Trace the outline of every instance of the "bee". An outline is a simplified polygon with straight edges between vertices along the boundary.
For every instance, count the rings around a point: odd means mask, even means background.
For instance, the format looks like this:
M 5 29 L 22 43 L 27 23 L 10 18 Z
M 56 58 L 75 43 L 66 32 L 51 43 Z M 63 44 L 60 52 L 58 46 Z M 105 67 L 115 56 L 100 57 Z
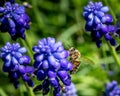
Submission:
M 32 8 L 32 4 L 31 6 L 28 2 L 23 2 L 23 6 L 25 6 L 27 8 Z
M 72 70 L 70 70 L 71 75 L 72 74 L 75 73 L 78 69 L 80 65 L 80 59 L 81 55 L 79 51 L 76 49 L 72 47 L 72 48 L 69 49 L 70 62 L 71 62 L 73 66 Z

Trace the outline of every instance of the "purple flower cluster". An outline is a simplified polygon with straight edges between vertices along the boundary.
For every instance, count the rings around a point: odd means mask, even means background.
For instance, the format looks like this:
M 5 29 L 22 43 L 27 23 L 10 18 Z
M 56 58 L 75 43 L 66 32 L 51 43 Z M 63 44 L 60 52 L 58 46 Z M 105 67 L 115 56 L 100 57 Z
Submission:
M 3 70 L 4 72 L 8 72 L 8 76 L 9 76 L 11 82 L 14 84 L 15 88 L 19 87 L 18 86 L 19 81 L 18 80 L 21 76 L 23 80 L 28 83 L 29 86 L 33 86 L 33 83 L 29 76 L 29 75 L 33 73 L 34 69 L 33 67 L 27 65 L 30 63 L 30 59 L 29 56 L 25 56 L 22 54 L 26 53 L 27 49 L 26 51 L 26 48 L 22 47 L 20 47 L 19 43 L 11 44 L 9 43 L 10 42 L 6 43 L 6 45 L 0 49 L 0 56 L 4 63 L 3 66 Z
M 30 19 L 28 15 L 26 14 L 24 6 L 20 5 L 16 3 L 13 3 L 13 4 L 9 2 L 6 2 L 3 7 L 0 7 L 0 31 L 3 32 L 8 32 L 11 36 L 13 40 L 15 40 L 19 37 L 23 38 L 24 39 L 25 39 L 25 35 L 24 33 L 26 29 L 29 29 L 30 25 Z
M 66 88 L 66 92 L 62 92 L 61 96 L 77 96 L 77 94 L 75 86 L 72 82 L 70 86 L 65 86 Z
M 46 86 L 48 87 L 43 88 L 41 89 L 45 90 L 45 88 L 48 88 L 49 88 L 50 84 L 53 88 L 54 86 L 54 96 L 60 96 L 60 79 L 64 85 L 69 86 L 71 83 L 71 78 L 69 74 L 69 72 L 72 68 L 72 64 L 67 60 L 68 55 L 69 57 L 68 51 L 63 48 L 65 47 L 63 47 L 61 42 L 55 42 L 57 41 L 53 38 L 49 37 L 48 38 L 44 38 L 38 41 L 38 45 L 33 47 L 33 51 L 35 52 L 34 58 L 35 62 L 34 61 L 34 66 L 36 70 L 35 73 L 37 77 L 38 80 L 43 81 L 43 85 L 42 83 L 43 86 L 45 81 L 46 82 L 47 80 L 47 84 Z M 49 89 L 46 89 L 47 90 Z
M 84 7 L 84 10 L 83 15 L 86 21 L 85 30 L 86 28 L 86 30 L 91 32 L 91 34 L 93 41 L 95 41 L 97 46 L 100 47 L 102 42 L 101 38 L 103 37 L 108 41 L 109 41 L 111 45 L 115 46 L 116 45 L 116 41 L 113 39 L 112 35 L 113 35 L 115 31 L 115 27 L 112 25 L 111 24 L 113 20 L 112 16 L 110 14 L 106 14 L 107 11 L 108 13 L 109 9 L 107 6 L 103 6 L 102 2 L 97 2 L 93 3 L 91 0 L 88 5 Z
M 120 96 L 120 88 L 117 83 L 117 81 L 113 81 L 109 83 L 106 85 L 106 87 L 105 92 L 103 93 L 105 93 L 104 96 Z

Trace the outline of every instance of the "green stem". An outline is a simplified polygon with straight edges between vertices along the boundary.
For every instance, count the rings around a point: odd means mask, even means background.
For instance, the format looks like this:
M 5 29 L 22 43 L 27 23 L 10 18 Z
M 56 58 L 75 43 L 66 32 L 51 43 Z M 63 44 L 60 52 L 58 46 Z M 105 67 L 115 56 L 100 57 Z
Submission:
M 29 54 L 31 58 L 32 64 L 34 62 L 33 59 L 33 54 L 32 47 L 31 44 L 32 46 L 31 41 L 30 39 L 32 39 L 27 37 L 32 37 L 28 35 L 28 32 L 26 32 L 26 38 L 25 42 L 29 50 Z
M 23 46 L 27 47 L 28 52 L 27 50 L 27 52 L 31 59 L 31 63 L 33 64 L 33 55 L 31 49 L 32 48 L 27 45 L 27 42 L 28 44 L 27 40 L 25 40 L 19 39 L 22 45 L 25 45 Z
M 109 48 L 114 59 L 117 65 L 120 67 L 120 60 L 116 51 L 114 47 L 109 44 L 111 43 L 107 42 Z
M 28 96 L 35 96 L 33 91 L 32 88 L 31 88 L 25 83 L 26 88 L 28 93 Z
M 106 47 L 106 46 L 102 46 L 101 49 L 103 56 L 103 58 L 106 58 L 107 56 L 106 52 L 104 47 Z M 109 67 L 106 60 L 107 59 L 103 60 L 107 68 L 106 72 L 107 71 L 108 72 L 109 71 Z
M 53 87 L 50 88 L 49 96 L 52 96 L 53 94 Z
M 20 85 L 19 91 L 19 95 L 22 96 L 24 96 L 23 90 L 23 86 Z

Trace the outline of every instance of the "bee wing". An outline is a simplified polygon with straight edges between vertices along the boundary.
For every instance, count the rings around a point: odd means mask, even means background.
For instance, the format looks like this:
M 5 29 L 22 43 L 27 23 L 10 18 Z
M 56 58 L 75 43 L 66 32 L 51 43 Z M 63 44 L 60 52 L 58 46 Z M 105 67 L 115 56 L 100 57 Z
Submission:
M 87 57 L 81 56 L 80 61 L 88 64 L 93 65 L 95 64 L 92 60 Z

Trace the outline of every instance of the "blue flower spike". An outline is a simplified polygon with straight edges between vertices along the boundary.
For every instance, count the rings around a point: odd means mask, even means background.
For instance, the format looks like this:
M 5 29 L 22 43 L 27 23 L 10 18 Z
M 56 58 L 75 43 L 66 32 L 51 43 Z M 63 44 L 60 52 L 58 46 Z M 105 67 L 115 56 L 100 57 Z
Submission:
M 54 96 L 60 96 L 60 92 L 61 88 L 60 86 L 60 82 L 61 80 L 63 84 L 67 86 L 69 86 L 71 83 L 71 78 L 69 74 L 69 72 L 72 68 L 72 64 L 67 60 L 67 58 L 69 55 L 68 51 L 63 48 L 65 47 L 63 47 L 61 42 L 55 42 L 57 41 L 53 38 L 49 37 L 48 38 L 44 38 L 38 41 L 38 45 L 37 46 L 33 46 L 33 51 L 35 52 L 34 57 L 35 63 L 34 61 L 34 66 L 36 70 L 35 74 L 36 74 L 38 80 L 43 81 L 43 82 L 42 87 L 44 84 L 44 83 L 47 79 L 47 85 L 46 85 L 47 87 L 48 89 L 45 89 L 46 87 L 44 88 L 43 86 L 42 88 L 42 90 L 49 91 L 49 87 L 50 86 L 52 86 L 54 89 Z
M 21 47 L 19 43 L 16 43 L 10 44 L 8 41 L 5 46 L 0 49 L 0 57 L 4 63 L 3 66 L 3 71 L 8 73 L 8 76 L 11 82 L 14 84 L 15 88 L 17 88 L 19 83 L 19 78 L 21 77 L 23 80 L 24 81 L 30 86 L 32 87 L 34 84 L 30 77 L 28 76 L 34 73 L 34 68 L 30 66 L 27 65 L 30 63 L 30 57 L 23 54 L 27 53 L 25 52 L 27 51 L 25 47 Z
M 84 7 L 84 11 L 83 14 L 84 18 L 86 21 L 85 27 L 86 31 L 90 31 L 91 35 L 93 41 L 96 42 L 97 47 L 100 47 L 102 44 L 102 37 L 104 37 L 106 41 L 109 41 L 111 45 L 115 46 L 116 45 L 116 41 L 115 40 L 112 36 L 115 34 L 116 28 L 115 26 L 111 25 L 111 24 L 113 21 L 113 19 L 111 15 L 106 13 L 110 10 L 109 9 L 107 6 L 103 6 L 102 2 L 97 2 L 93 3 L 91 0 L 88 5 Z
M 24 6 L 20 5 L 16 3 L 6 2 L 3 7 L 0 7 L 0 31 L 3 32 L 8 32 L 13 40 L 15 40 L 20 37 L 23 39 L 25 39 L 25 30 L 30 28 L 30 19 L 28 15 L 26 14 Z
M 104 96 L 120 96 L 120 87 L 118 85 L 117 81 L 113 80 L 115 81 L 113 81 L 109 83 L 107 83 L 104 94 Z

